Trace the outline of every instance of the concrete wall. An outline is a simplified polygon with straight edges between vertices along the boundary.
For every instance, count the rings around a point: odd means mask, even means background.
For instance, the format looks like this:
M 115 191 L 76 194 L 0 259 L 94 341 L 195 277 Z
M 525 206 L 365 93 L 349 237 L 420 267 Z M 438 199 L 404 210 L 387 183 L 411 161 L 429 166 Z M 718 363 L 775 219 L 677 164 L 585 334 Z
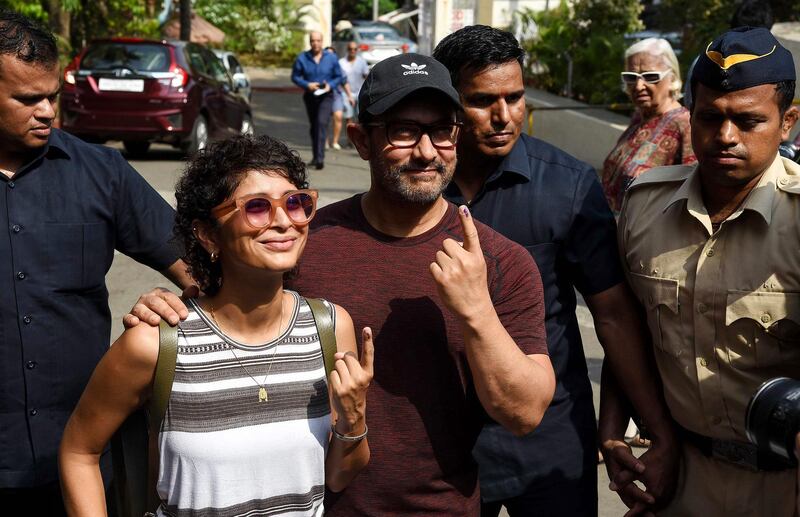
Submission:
M 628 124 L 628 118 L 602 109 L 580 110 L 568 110 L 533 111 L 533 135 L 558 147 L 599 169 L 607 156 Z M 526 98 L 529 105 L 537 107 L 570 106 L 586 106 L 582 103 L 533 89 L 526 89 Z M 522 129 L 527 132 L 527 125 Z

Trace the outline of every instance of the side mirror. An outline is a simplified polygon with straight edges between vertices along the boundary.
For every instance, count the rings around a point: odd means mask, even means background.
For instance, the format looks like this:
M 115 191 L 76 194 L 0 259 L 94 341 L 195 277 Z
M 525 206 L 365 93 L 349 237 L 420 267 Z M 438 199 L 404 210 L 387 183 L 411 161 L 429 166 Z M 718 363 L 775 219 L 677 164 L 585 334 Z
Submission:
M 246 77 L 243 73 L 234 74 L 233 79 L 234 87 L 238 90 L 249 87 L 249 82 Z

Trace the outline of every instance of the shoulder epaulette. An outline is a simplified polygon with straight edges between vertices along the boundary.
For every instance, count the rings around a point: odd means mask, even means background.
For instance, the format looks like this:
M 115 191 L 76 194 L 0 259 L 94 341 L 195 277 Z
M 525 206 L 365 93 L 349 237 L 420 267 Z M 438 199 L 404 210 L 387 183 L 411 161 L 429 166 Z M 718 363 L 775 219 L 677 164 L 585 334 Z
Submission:
M 695 165 L 677 165 L 673 166 L 665 166 L 652 168 L 639 176 L 634 180 L 628 188 L 630 190 L 646 185 L 660 184 L 664 183 L 681 182 L 687 179 L 695 169 Z
M 800 195 L 800 165 L 787 158 L 782 158 L 785 171 L 784 173 L 780 175 L 777 181 L 777 186 L 780 190 L 791 194 Z

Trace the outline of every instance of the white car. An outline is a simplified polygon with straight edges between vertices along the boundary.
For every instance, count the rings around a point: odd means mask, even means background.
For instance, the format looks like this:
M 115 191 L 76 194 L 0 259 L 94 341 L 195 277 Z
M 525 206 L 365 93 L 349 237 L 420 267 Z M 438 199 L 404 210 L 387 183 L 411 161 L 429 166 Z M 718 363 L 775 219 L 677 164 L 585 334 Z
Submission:
M 355 42 L 358 46 L 358 53 L 367 63 L 370 67 L 386 58 L 409 52 L 417 52 L 417 44 L 406 38 L 401 37 L 397 31 L 389 25 L 374 23 L 354 25 L 337 32 L 332 39 L 332 44 L 338 56 L 342 57 L 347 55 L 347 45 L 351 42 Z
M 214 50 L 214 52 L 226 68 L 233 81 L 234 88 L 238 94 L 245 98 L 249 104 L 251 100 L 252 92 L 252 88 L 250 80 L 235 54 L 229 51 L 221 50 Z

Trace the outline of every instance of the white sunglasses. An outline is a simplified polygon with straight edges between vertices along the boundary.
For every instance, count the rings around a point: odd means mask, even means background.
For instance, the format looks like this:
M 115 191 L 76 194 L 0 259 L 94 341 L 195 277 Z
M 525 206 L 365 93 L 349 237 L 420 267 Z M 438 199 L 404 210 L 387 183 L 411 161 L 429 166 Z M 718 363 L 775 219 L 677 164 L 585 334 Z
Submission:
M 631 72 L 621 72 L 622 81 L 626 84 L 633 85 L 637 83 L 640 78 L 647 84 L 655 84 L 661 81 L 666 75 L 671 73 L 671 70 L 665 70 L 663 71 L 649 71 L 641 73 Z

